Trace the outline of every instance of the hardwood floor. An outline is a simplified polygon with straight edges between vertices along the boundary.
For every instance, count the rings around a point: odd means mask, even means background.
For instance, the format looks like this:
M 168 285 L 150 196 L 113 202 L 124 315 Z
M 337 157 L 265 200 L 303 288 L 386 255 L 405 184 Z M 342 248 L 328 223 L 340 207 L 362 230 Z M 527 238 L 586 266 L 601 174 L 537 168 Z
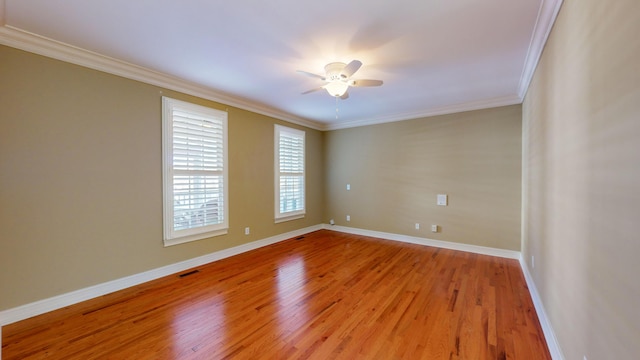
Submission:
M 292 239 L 200 267 L 179 275 L 171 276 L 6 326 L 3 330 L 2 353 L 4 359 L 391 359 L 551 359 L 518 262 L 513 260 L 320 230 L 298 239 Z

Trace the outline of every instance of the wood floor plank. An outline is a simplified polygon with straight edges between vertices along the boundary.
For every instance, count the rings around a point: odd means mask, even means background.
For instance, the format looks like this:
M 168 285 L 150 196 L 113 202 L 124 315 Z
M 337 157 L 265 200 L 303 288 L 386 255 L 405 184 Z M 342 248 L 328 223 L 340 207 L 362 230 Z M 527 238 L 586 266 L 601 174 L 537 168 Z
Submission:
M 321 230 L 299 239 L 292 239 L 209 264 L 177 274 L 6 326 L 3 330 L 2 352 L 5 359 L 359 359 L 551 359 L 519 264 L 513 260 Z

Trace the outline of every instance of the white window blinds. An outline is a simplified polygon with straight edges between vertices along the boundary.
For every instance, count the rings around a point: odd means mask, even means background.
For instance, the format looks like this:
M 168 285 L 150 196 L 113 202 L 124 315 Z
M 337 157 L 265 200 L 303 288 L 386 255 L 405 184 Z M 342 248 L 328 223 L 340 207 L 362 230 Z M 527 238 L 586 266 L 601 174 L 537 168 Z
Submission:
M 227 113 L 220 111 L 164 97 L 163 101 L 164 173 L 164 215 L 165 245 L 171 245 L 226 233 L 228 226 L 226 147 L 227 137 Z
M 305 213 L 305 132 L 298 130 L 277 125 L 275 125 L 275 171 L 276 177 L 275 181 L 276 187 L 275 191 L 276 195 L 275 202 L 276 206 L 275 213 L 276 222 L 295 219 L 303 217 Z

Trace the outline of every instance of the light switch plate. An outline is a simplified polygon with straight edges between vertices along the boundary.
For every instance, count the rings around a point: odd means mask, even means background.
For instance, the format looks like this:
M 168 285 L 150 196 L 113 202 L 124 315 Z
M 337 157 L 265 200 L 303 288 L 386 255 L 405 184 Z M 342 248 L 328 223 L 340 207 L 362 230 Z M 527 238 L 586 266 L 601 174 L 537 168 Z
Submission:
M 448 204 L 448 196 L 445 194 L 438 194 L 437 197 L 437 205 L 442 206 L 447 206 Z

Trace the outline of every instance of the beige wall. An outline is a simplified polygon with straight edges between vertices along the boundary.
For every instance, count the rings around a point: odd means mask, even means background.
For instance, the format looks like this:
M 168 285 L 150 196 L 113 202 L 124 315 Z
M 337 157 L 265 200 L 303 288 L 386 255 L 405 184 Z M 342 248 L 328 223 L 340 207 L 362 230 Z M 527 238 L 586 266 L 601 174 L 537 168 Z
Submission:
M 640 353 L 640 282 L 639 277 L 640 234 L 638 225 L 640 221 L 640 1 L 565 0 L 523 105 L 524 181 L 523 194 L 524 212 L 523 253 L 566 359 L 584 359 L 637 359 Z M 531 256 L 535 256 L 535 269 L 531 264 Z
M 323 156 L 322 132 L 307 129 L 307 215 L 304 219 L 274 225 L 273 188 L 273 124 L 284 122 L 229 106 L 229 143 L 230 227 L 228 235 L 165 248 L 162 241 L 161 96 L 165 95 L 224 110 L 226 106 L 6 47 L 0 47 L 0 310 L 6 309 L 210 253 L 218 250 L 316 224 L 322 223 L 323 189 L 321 184 Z M 251 226 L 251 235 L 245 236 L 242 229 Z
M 325 142 L 326 207 L 324 220 L 335 219 L 336 224 L 358 228 L 519 251 L 521 238 L 521 105 L 512 106 L 327 132 Z M 443 207 L 435 205 L 438 193 L 449 194 L 449 206 Z M 431 223 L 441 225 L 441 232 L 433 234 L 430 230 Z M 420 223 L 420 230 L 415 230 L 415 223 Z M 350 215 L 351 221 L 346 223 L 346 215 Z M 348 182 L 352 190 L 345 190 Z
M 273 124 L 281 121 L 229 107 L 230 161 L 230 233 L 224 236 L 166 248 L 162 246 L 161 121 L 161 95 L 165 95 L 221 109 L 226 106 L 1 46 L 0 54 L 0 311 L 13 307 L 328 220 L 332 218 L 340 225 L 515 250 L 520 250 L 520 148 L 522 139 L 522 235 L 523 254 L 566 359 L 632 359 L 640 353 L 640 282 L 637 278 L 640 244 L 637 226 L 640 212 L 640 1 L 565 0 L 522 108 L 522 138 L 519 105 L 324 133 L 307 129 L 308 157 L 307 218 L 277 225 L 273 223 Z M 435 206 L 436 193 L 449 193 L 450 206 L 444 208 Z M 433 222 L 442 226 L 442 233 L 432 234 L 428 228 Z M 245 225 L 252 228 L 251 236 L 241 234 Z M 423 228 L 414 230 L 417 221 Z
M 325 133 L 307 129 L 307 217 L 303 220 L 273 224 L 273 124 L 284 122 L 261 115 L 13 49 L 0 46 L 0 249 L 0 310 L 10 308 L 170 264 L 270 236 L 336 219 L 337 224 L 369 229 L 514 250 L 520 250 L 520 105 Z M 165 248 L 162 244 L 161 123 L 161 99 L 163 95 L 229 111 L 230 230 L 228 235 Z M 449 193 L 449 207 L 435 207 L 435 193 Z M 429 230 L 430 223 L 440 224 L 442 233 L 433 234 Z M 348 194 L 343 191 L 347 181 L 354 187 Z M 242 234 L 246 225 L 252 228 L 249 237 Z M 421 222 L 422 230 L 414 231 L 414 222 Z M 347 212 L 353 217 L 350 223 L 343 221 Z

